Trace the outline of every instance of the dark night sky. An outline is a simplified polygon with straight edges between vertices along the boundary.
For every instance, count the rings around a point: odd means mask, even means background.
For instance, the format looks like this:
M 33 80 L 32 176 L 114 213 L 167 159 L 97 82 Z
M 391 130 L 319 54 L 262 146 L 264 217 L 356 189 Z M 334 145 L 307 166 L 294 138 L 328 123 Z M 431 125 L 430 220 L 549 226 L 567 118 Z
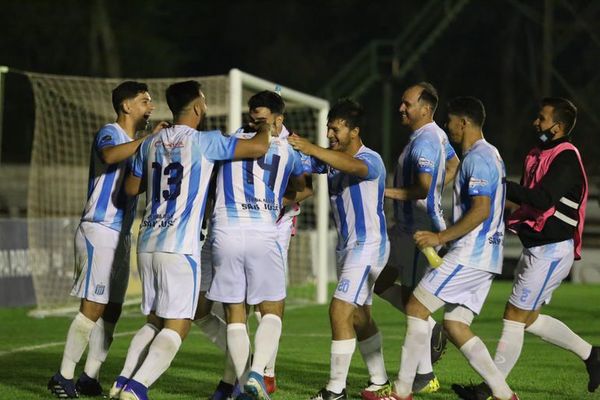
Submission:
M 319 94 L 323 87 L 357 52 L 374 39 L 391 39 L 400 35 L 426 1 L 313 1 L 273 1 L 109 0 L 104 2 L 117 47 L 111 58 L 120 69 L 120 76 L 141 77 L 168 77 L 222 74 L 234 67 L 309 93 Z M 487 138 L 500 149 L 512 174 L 518 174 L 520 160 L 533 142 L 530 128 L 539 98 L 543 95 L 540 75 L 542 70 L 542 25 L 528 14 L 543 15 L 544 0 L 524 1 L 526 13 L 517 10 L 518 1 L 472 0 L 402 80 L 393 80 L 393 159 L 397 156 L 407 136 L 397 125 L 396 107 L 404 87 L 419 80 L 430 80 L 439 90 L 442 104 L 436 118 L 440 124 L 444 122 L 443 105 L 449 98 L 459 95 L 473 95 L 481 98 L 487 107 L 488 121 L 485 130 Z M 98 76 L 109 75 L 105 66 L 92 63 L 91 50 L 95 1 L 57 0 L 0 0 L 0 65 L 37 72 Z M 600 127 L 589 115 L 600 115 L 594 95 L 600 85 L 600 29 L 594 0 L 569 2 L 568 8 L 555 2 L 553 36 L 554 52 L 552 65 L 573 90 L 568 92 L 555 75 L 551 82 L 551 94 L 574 98 L 580 109 L 580 115 L 574 143 L 581 145 L 588 169 L 600 174 L 596 159 L 600 158 L 600 147 L 594 141 Z M 23 162 L 28 161 L 31 110 L 26 109 L 27 97 L 18 78 L 8 76 L 2 161 Z M 380 151 L 380 132 L 381 86 L 376 86 L 360 99 L 369 114 L 367 144 Z M 438 7 L 446 7 L 446 2 L 438 0 Z

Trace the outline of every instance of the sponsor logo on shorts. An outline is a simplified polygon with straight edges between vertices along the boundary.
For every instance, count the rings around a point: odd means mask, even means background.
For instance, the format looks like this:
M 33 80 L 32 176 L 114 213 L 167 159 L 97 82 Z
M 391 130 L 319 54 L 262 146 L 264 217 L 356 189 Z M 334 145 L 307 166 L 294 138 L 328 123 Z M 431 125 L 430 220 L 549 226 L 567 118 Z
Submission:
M 347 279 L 342 279 L 339 283 L 337 287 L 337 291 L 339 291 L 345 293 L 349 290 L 350 285 L 350 281 Z
M 101 296 L 99 295 L 103 295 L 105 290 L 105 285 L 96 285 L 95 290 L 95 294 Z

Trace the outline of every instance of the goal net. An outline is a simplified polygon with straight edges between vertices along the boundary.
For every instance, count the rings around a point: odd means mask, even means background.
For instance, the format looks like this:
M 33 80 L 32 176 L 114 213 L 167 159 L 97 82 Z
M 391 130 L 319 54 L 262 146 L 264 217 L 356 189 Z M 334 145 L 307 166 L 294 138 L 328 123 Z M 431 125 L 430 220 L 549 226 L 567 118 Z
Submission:
M 111 90 L 124 80 L 26 73 L 32 84 L 35 104 L 35 119 L 34 138 L 29 177 L 28 204 L 28 226 L 29 256 L 38 309 L 54 309 L 72 304 L 76 301 L 69 296 L 74 266 L 74 236 L 86 199 L 90 150 L 93 137 L 100 127 L 116 119 L 111 100 Z M 195 79 L 202 83 L 209 107 L 207 128 L 233 133 L 242 123 L 248 98 L 260 90 L 279 90 L 286 103 L 285 125 L 290 129 L 324 145 L 328 102 L 233 69 L 228 75 L 185 78 L 135 79 L 147 83 L 156 108 L 152 115 L 153 122 L 172 119 L 165 98 L 165 91 L 168 85 L 180 80 Z M 331 255 L 328 202 L 325 176 L 312 180 L 316 195 L 303 203 L 296 237 L 291 239 L 288 262 L 288 301 L 292 303 L 326 302 L 327 265 Z M 132 250 L 132 265 L 128 298 L 139 297 L 141 290 L 136 266 L 135 241 Z M 133 240 L 137 238 L 138 222 L 133 229 Z

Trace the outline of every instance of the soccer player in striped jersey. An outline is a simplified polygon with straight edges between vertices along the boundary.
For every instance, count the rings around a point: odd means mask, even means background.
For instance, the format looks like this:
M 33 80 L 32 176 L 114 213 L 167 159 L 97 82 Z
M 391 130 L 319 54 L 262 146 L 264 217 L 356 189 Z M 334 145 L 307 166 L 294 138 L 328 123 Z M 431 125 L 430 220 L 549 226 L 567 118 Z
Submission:
M 463 157 L 454 184 L 454 206 L 453 225 L 442 231 L 417 231 L 414 236 L 417 245 L 421 247 L 441 245 L 451 243 L 442 265 L 435 269 L 429 269 L 407 302 L 407 329 L 402 351 L 401 367 L 391 393 L 383 394 L 377 398 L 404 400 L 412 398 L 413 382 L 421 354 L 429 344 L 427 340 L 429 328 L 428 316 L 445 305 L 444 325 L 452 342 L 457 346 L 472 366 L 491 385 L 494 399 L 513 400 L 517 398 L 507 384 L 503 375 L 495 365 L 484 343 L 471 331 L 470 326 L 475 314 L 480 312 L 494 276 L 502 271 L 504 225 L 503 216 L 505 197 L 505 171 L 504 164 L 497 150 L 483 138 L 482 128 L 485 118 L 485 111 L 482 102 L 472 97 L 458 97 L 448 103 L 448 129 L 451 140 L 461 145 Z
M 81 298 L 79 312 L 71 324 L 68 332 L 60 370 L 50 380 L 47 387 L 55 396 L 66 398 L 78 397 L 78 392 L 85 395 L 96 396 L 103 394 L 98 379 L 100 367 L 105 360 L 111 343 L 116 323 L 120 315 L 129 277 L 130 230 L 134 215 L 135 201 L 126 197 L 123 186 L 124 178 L 131 165 L 130 157 L 134 154 L 144 138 L 134 140 L 135 132 L 145 129 L 154 107 L 146 84 L 127 80 L 112 90 L 112 103 L 117 116 L 116 122 L 103 126 L 92 142 L 87 200 L 80 223 L 75 234 L 76 265 L 77 269 L 71 295 Z M 74 370 L 89 342 L 89 349 L 84 370 L 76 384 L 73 383 Z M 157 128 L 163 127 L 162 122 Z
M 215 161 L 258 157 L 266 153 L 271 127 L 265 123 L 259 126 L 257 134 L 250 141 L 222 135 L 220 131 L 202 132 L 197 130 L 206 115 L 206 102 L 199 83 L 195 81 L 186 81 L 170 85 L 166 93 L 167 102 L 173 114 L 174 125 L 163 129 L 143 142 L 136 156 L 125 186 L 128 195 L 133 196 L 146 190 L 146 210 L 140 226 L 138 241 L 138 265 L 142 281 L 142 312 L 147 316 L 147 322 L 136 334 L 132 340 L 123 369 L 113 386 L 109 396 L 127 400 L 146 400 L 148 387 L 154 383 L 169 366 L 189 330 L 197 303 L 200 286 L 199 266 L 201 225 L 210 177 Z
M 409 141 L 399 157 L 394 177 L 394 187 L 386 189 L 386 197 L 393 200 L 394 218 L 395 224 L 390 230 L 391 253 L 388 264 L 378 279 L 374 291 L 405 314 L 406 302 L 428 267 L 427 259 L 416 246 L 412 237 L 417 230 L 441 231 L 446 228 L 441 205 L 442 193 L 445 183 L 450 182 L 455 176 L 458 159 L 445 133 L 432 119 L 438 104 L 438 95 L 436 90 L 430 83 L 422 82 L 410 87 L 404 92 L 399 110 L 402 120 L 402 124 L 411 130 Z M 444 350 L 445 342 L 442 326 L 430 318 L 432 345 L 423 352 L 414 383 L 414 392 L 437 392 L 441 386 L 433 372 L 432 361 L 436 361 Z M 399 277 L 400 285 L 394 283 Z M 435 351 L 432 358 L 432 346 Z
M 303 165 L 299 153 L 288 144 L 288 139 L 274 129 L 269 151 L 257 160 L 227 161 L 220 163 L 217 179 L 216 195 L 213 216 L 211 220 L 214 276 L 207 295 L 208 300 L 223 302 L 227 311 L 227 348 L 235 368 L 238 381 L 242 382 L 250 349 L 248 332 L 246 326 L 246 304 L 258 306 L 262 317 L 256 332 L 252 366 L 243 390 L 249 395 L 256 398 L 269 398 L 263 377 L 265 368 L 277 347 L 281 333 L 283 308 L 286 295 L 285 274 L 285 263 L 278 239 L 276 224 L 282 205 L 282 199 L 289 183 L 294 190 L 303 190 L 305 185 Z M 252 123 L 249 130 L 254 130 L 257 123 L 266 123 L 268 115 L 275 113 L 273 125 L 283 121 L 284 102 L 276 92 L 264 91 L 253 96 L 249 101 L 250 114 Z M 241 130 L 234 135 L 241 138 L 252 137 L 254 133 Z
M 519 359 L 524 342 L 525 331 L 533 334 L 550 343 L 574 353 L 584 362 L 588 375 L 588 392 L 594 392 L 600 384 L 600 347 L 594 346 L 572 331 L 566 324 L 542 311 L 542 307 L 550 302 L 553 293 L 570 273 L 574 261 L 581 258 L 581 247 L 588 191 L 586 172 L 577 148 L 571 142 L 571 133 L 577 118 L 577 109 L 571 101 L 563 98 L 550 97 L 542 100 L 539 112 L 533 124 L 539 142 L 528 154 L 525 160 L 521 184 L 507 181 L 507 199 L 519 205 L 507 220 L 508 229 L 517 232 L 524 247 L 516 269 L 512 292 L 505 307 L 502 335 L 498 343 L 494 361 L 502 373 L 507 377 Z M 452 385 L 455 392 L 468 400 L 489 396 L 489 387 L 484 383 L 476 385 Z
M 363 145 L 360 136 L 364 109 L 357 103 L 349 99 L 342 99 L 332 107 L 328 114 L 327 133 L 330 144 L 329 149 L 319 147 L 302 138 L 291 137 L 289 141 L 295 148 L 312 157 L 314 173 L 327 173 L 330 199 L 338 232 L 337 259 L 338 284 L 329 308 L 332 330 L 330 377 L 328 384 L 313 396 L 313 400 L 346 399 L 346 380 L 352 356 L 357 343 L 370 375 L 370 389 L 390 388 L 382 353 L 382 338 L 371 315 L 373 284 L 386 263 L 389 255 L 389 244 L 383 207 L 386 172 L 382 159 L 377 153 Z

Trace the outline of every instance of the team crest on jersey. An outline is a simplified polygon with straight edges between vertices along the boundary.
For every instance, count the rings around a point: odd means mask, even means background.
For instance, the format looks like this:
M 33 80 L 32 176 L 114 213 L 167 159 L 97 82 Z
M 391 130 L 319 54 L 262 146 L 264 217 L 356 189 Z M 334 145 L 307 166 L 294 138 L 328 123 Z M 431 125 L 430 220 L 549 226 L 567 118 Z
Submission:
M 104 294 L 105 289 L 105 285 L 96 285 L 95 290 L 95 294 L 100 296 Z

